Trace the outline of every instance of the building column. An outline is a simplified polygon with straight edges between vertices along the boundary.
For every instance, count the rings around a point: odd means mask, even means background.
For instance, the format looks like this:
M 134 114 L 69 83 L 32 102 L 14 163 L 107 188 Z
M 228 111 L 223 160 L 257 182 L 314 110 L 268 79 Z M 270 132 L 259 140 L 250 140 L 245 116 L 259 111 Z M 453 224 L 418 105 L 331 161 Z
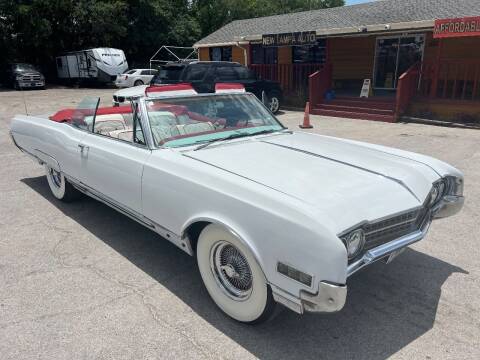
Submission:
M 440 68 L 441 55 L 442 51 L 443 43 L 442 39 L 440 37 L 436 56 L 435 64 L 434 62 L 433 68 L 432 75 L 433 73 L 431 87 L 429 97 L 432 99 L 436 97 L 437 96 L 438 80 Z

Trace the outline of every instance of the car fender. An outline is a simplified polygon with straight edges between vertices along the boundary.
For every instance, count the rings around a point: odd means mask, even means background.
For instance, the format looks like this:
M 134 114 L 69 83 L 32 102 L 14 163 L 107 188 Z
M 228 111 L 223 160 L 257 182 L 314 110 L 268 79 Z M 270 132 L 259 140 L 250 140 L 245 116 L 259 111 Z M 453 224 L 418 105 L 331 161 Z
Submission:
M 202 214 L 198 214 L 192 217 L 182 226 L 181 235 L 182 238 L 186 238 L 187 236 L 186 232 L 191 225 L 200 222 L 207 222 L 218 225 L 223 227 L 230 232 L 242 242 L 245 246 L 249 248 L 252 253 L 262 269 L 263 269 L 261 256 L 254 242 L 250 239 L 246 233 L 239 224 L 237 224 L 231 219 L 226 218 L 225 216 L 219 213 L 204 213 Z

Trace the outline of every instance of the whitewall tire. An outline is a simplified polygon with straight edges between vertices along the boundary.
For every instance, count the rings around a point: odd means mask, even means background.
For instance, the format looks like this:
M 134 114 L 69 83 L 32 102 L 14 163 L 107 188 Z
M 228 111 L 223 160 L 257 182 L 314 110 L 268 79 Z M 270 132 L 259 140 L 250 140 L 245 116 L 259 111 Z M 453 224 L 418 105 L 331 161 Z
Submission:
M 271 291 L 261 268 L 249 248 L 232 233 L 219 225 L 210 224 L 200 234 L 197 245 L 197 260 L 200 273 L 207 290 L 214 302 L 229 316 L 238 321 L 246 323 L 259 323 L 268 319 L 273 313 L 275 305 Z
M 58 199 L 63 201 L 68 202 L 78 199 L 82 194 L 70 184 L 64 176 L 63 172 L 58 172 L 49 166 L 45 164 L 45 170 L 48 183 L 51 191 L 54 196 Z

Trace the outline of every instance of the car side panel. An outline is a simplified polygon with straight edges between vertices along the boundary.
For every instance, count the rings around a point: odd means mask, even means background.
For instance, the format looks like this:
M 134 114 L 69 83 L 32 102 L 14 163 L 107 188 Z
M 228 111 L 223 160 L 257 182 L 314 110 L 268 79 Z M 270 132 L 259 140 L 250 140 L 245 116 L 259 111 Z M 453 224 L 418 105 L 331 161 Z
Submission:
M 45 118 L 21 115 L 16 115 L 12 121 L 11 126 L 12 135 L 17 145 L 31 155 L 45 162 L 50 158 L 57 162 L 61 171 L 72 177 L 78 178 L 80 174 L 80 149 L 78 145 L 87 133 L 68 124 L 55 122 Z
M 81 172 L 80 181 L 96 191 L 104 198 L 111 199 L 130 210 L 141 213 L 142 209 L 141 198 L 141 182 L 144 164 L 146 160 L 150 155 L 151 151 L 145 147 L 138 147 L 129 142 L 113 139 L 106 136 L 95 134 L 90 134 L 81 141 L 85 147 L 81 159 Z
M 154 151 L 145 165 L 142 182 L 143 211 L 145 216 L 177 235 L 181 236 L 188 225 L 197 221 L 207 221 L 221 224 L 234 231 L 249 247 L 255 255 L 269 282 L 299 297 L 300 288 L 315 293 L 315 287 L 321 279 L 337 283 L 346 283 L 346 251 L 341 241 L 324 226 L 314 219 L 305 216 L 298 201 L 278 192 L 273 193 L 263 186 L 213 167 L 207 167 L 202 163 L 183 156 L 179 153 L 166 149 Z M 276 265 L 279 261 L 294 265 L 315 277 L 314 286 L 310 288 L 285 277 L 276 271 Z M 285 206 L 288 200 L 289 206 Z

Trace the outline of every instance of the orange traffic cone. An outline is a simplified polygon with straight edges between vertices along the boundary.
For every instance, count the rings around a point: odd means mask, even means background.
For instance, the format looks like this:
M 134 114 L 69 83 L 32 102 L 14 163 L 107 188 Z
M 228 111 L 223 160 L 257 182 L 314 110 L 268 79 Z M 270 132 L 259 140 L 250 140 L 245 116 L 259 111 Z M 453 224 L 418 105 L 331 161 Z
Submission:
M 310 115 L 309 117 L 310 107 L 309 102 L 306 102 L 305 111 L 304 117 L 303 124 L 302 124 L 298 126 L 303 129 L 313 128 L 313 127 L 310 122 Z

